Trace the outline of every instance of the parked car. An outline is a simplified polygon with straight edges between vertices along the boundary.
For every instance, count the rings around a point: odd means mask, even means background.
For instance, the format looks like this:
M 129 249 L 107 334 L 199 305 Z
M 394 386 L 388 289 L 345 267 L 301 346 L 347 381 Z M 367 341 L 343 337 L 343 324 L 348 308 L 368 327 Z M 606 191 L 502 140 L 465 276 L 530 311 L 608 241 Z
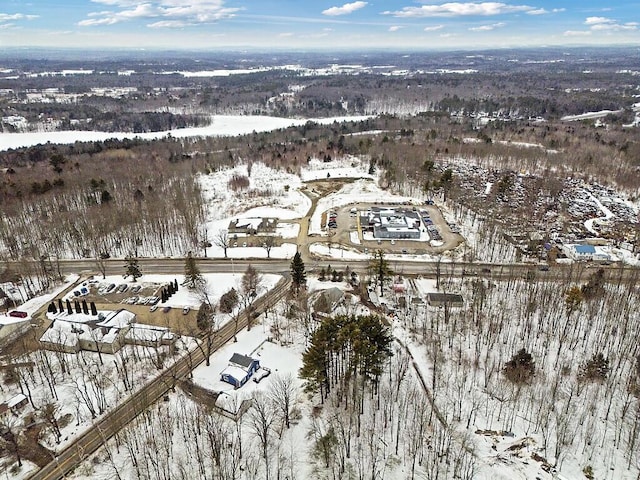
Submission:
M 128 285 L 126 284 L 119 284 L 116 290 L 117 293 L 123 293 L 128 289 Z
M 156 305 L 152 305 L 149 310 L 151 311 L 149 312 L 153 312 L 157 310 L 158 308 L 158 306 Z
M 131 293 L 138 293 L 142 288 L 142 286 L 140 285 L 134 285 L 130 290 Z
M 190 311 L 190 307 L 186 306 L 182 309 L 182 314 L 185 315 L 187 315 Z
M 26 318 L 28 315 L 28 313 L 23 311 L 14 310 L 8 313 L 10 317 L 22 318 Z
M 106 288 L 105 293 L 109 293 L 113 291 L 116 287 L 116 285 L 112 283 Z

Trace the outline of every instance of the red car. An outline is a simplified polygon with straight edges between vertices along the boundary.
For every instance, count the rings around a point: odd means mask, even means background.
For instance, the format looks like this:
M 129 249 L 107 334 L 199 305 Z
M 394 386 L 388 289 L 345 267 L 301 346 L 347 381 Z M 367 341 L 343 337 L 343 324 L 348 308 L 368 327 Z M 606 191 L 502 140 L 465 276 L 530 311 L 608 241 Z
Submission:
M 26 312 L 14 310 L 14 311 L 9 312 L 9 316 L 13 317 L 22 318 L 26 318 L 28 315 L 28 313 Z

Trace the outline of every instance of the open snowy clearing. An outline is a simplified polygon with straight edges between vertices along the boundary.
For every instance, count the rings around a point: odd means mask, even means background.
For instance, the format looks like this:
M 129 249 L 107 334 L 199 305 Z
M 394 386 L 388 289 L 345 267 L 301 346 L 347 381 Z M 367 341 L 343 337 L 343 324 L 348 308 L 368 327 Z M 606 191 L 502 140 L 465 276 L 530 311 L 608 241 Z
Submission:
M 153 140 L 168 137 L 180 138 L 214 136 L 234 136 L 248 134 L 255 132 L 263 132 L 300 125 L 311 122 L 327 125 L 337 122 L 367 120 L 370 116 L 341 117 L 297 119 L 264 116 L 220 115 L 213 115 L 211 125 L 203 127 L 194 127 L 157 132 L 134 133 L 130 132 L 70 131 L 42 132 L 0 133 L 0 151 L 26 147 L 47 143 L 60 144 L 71 144 L 77 142 L 86 142 L 103 141 L 109 139 L 129 139 L 140 138 L 146 140 Z
M 311 218 L 309 229 L 309 234 L 327 236 L 326 232 L 322 227 L 322 213 L 331 209 L 359 203 L 378 203 L 385 204 L 391 202 L 399 202 L 412 201 L 412 197 L 394 195 L 387 191 L 382 190 L 376 183 L 368 179 L 359 179 L 353 182 L 345 184 L 338 192 L 323 197 L 318 200 L 316 209 Z
M 316 180 L 321 180 L 329 178 L 361 178 L 376 179 L 377 176 L 368 173 L 368 165 L 359 158 L 351 156 L 333 160 L 328 163 L 316 158 L 311 159 L 307 166 L 301 170 L 301 181 L 306 182 Z

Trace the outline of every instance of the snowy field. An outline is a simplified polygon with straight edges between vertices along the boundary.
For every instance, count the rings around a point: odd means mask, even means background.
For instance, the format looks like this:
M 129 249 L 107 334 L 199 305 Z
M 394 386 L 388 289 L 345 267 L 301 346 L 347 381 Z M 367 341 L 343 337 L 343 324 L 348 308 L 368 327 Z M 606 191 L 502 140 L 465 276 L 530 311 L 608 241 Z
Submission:
M 372 175 L 368 173 L 368 164 L 364 162 L 358 157 L 348 156 L 343 158 L 333 160 L 328 162 L 315 158 L 311 159 L 307 166 L 302 169 L 301 176 L 302 181 L 306 182 L 314 180 L 321 180 L 329 178 L 360 178 L 377 179 L 377 175 Z
M 323 212 L 344 206 L 360 203 L 383 203 L 412 201 L 411 197 L 393 195 L 388 192 L 383 190 L 374 182 L 369 179 L 359 179 L 351 183 L 345 184 L 339 191 L 326 196 L 319 199 L 317 205 L 310 222 L 309 230 L 309 234 L 326 236 L 326 232 L 322 227 L 321 221 Z
M 264 116 L 220 115 L 213 115 L 211 125 L 203 127 L 194 127 L 157 132 L 134 133 L 130 132 L 71 131 L 8 133 L 0 133 L 0 151 L 26 147 L 47 143 L 60 144 L 71 144 L 77 142 L 86 142 L 103 141 L 109 139 L 129 139 L 138 138 L 149 140 L 164 138 L 170 135 L 174 138 L 201 137 L 210 136 L 232 136 L 248 134 L 254 132 L 264 132 L 294 126 L 303 125 L 310 121 L 320 124 L 327 125 L 337 122 L 367 120 L 368 116 L 297 119 Z

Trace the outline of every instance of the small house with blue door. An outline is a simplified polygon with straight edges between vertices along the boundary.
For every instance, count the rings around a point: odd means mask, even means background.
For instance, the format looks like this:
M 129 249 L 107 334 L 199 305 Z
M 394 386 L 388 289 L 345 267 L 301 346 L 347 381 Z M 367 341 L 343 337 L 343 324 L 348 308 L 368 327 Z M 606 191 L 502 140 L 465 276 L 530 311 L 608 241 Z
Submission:
M 221 372 L 221 380 L 232 385 L 236 388 L 243 386 L 260 367 L 259 361 L 248 356 L 237 353 L 234 353 L 229 361 L 229 365 Z

